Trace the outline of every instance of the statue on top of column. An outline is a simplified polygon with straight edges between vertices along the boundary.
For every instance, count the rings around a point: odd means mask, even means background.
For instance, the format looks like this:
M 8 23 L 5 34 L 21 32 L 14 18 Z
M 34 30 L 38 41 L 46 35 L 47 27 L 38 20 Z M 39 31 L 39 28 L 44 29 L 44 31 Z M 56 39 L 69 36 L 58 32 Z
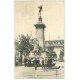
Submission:
M 39 7 L 38 5 L 39 11 L 38 16 L 41 17 L 42 7 L 42 5 L 40 5 Z

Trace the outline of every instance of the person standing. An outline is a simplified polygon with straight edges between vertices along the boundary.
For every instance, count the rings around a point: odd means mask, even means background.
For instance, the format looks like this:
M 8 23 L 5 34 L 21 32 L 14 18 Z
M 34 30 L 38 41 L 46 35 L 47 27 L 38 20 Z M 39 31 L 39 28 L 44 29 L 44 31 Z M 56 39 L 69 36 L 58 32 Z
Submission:
M 35 64 L 35 70 L 37 70 L 37 62 L 36 58 L 34 62 Z
M 45 64 L 43 59 L 42 61 L 42 70 L 44 68 L 45 70 Z
M 27 64 L 27 58 L 24 58 L 24 65 L 26 68 Z

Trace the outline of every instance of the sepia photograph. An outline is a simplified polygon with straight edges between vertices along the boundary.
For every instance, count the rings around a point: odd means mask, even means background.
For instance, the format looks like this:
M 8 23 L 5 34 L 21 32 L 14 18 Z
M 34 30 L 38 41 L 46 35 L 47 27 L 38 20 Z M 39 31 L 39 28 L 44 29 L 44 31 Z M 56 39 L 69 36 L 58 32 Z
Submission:
M 15 58 L 14 65 L 15 63 L 14 72 L 14 78 L 17 79 L 64 79 L 65 75 L 64 76 L 65 70 L 65 56 L 64 45 L 65 47 L 64 40 L 64 5 L 64 0 L 15 0 L 14 3 L 14 26 L 15 30 L 14 35 L 15 35 L 14 40 L 15 47 L 14 51 L 15 56 L 13 57 Z

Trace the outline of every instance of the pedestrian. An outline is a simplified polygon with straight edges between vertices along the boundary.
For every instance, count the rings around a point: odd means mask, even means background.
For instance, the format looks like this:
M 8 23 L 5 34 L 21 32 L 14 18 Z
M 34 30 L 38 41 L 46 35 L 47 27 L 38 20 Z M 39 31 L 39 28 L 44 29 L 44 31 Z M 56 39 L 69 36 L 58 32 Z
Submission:
M 35 64 L 35 70 L 37 70 L 37 62 L 36 58 L 34 62 Z
M 45 64 L 43 59 L 42 61 L 42 70 L 44 68 L 45 70 Z
M 26 68 L 27 64 L 27 58 L 24 58 L 24 65 Z

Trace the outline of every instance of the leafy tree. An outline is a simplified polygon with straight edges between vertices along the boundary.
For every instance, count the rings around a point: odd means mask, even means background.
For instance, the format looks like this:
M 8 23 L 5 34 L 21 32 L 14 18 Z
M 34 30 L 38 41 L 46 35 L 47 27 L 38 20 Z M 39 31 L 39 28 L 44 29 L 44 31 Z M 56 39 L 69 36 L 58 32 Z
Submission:
M 28 56 L 31 50 L 32 51 L 34 48 L 34 46 L 29 42 L 31 37 L 27 34 L 27 36 L 21 35 L 19 35 L 19 40 L 15 40 L 15 49 L 19 51 L 20 53 L 20 61 L 22 64 L 22 55 L 25 51 L 27 56 Z
M 63 60 L 64 56 L 64 51 L 60 51 L 59 60 L 60 61 L 64 61 L 64 58 Z
M 55 47 L 49 46 L 46 53 L 47 53 L 47 56 L 52 59 L 53 57 L 53 59 L 57 59 L 57 55 L 55 51 L 54 50 L 53 52 L 54 48 Z

